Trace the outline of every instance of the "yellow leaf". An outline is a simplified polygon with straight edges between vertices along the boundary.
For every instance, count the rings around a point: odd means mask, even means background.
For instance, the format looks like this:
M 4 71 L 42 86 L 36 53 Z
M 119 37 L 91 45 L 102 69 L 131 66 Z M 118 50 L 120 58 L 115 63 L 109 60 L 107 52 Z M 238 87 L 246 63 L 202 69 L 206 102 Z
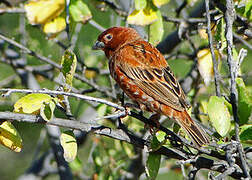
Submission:
M 153 4 L 148 3 L 148 5 L 143 9 L 139 10 L 135 10 L 128 16 L 127 21 L 130 24 L 132 24 L 144 26 L 152 23 L 158 19 L 157 12 L 157 8 L 152 5 Z
M 97 74 L 96 71 L 92 70 L 85 70 L 85 77 L 89 79 L 95 78 Z
M 202 29 L 204 28 L 200 29 L 199 28 L 198 32 L 201 38 L 204 39 L 208 39 L 208 36 L 207 29 Z M 211 23 L 211 32 L 213 37 L 216 31 L 217 27 L 215 23 Z
M 16 152 L 20 152 L 22 148 L 22 141 L 21 137 L 18 132 L 12 124 L 8 121 L 3 121 L 5 122 L 0 123 L 0 144 L 1 144 L 6 147 Z
M 165 4 L 169 2 L 171 0 L 152 0 L 153 4 L 158 7 L 160 7 Z
M 66 131 L 62 133 L 60 137 L 60 141 L 62 148 L 63 146 L 64 152 L 64 157 L 67 162 L 71 162 L 76 158 L 77 152 L 77 144 L 76 140 L 72 131 Z
M 197 54 L 198 62 L 198 67 L 200 74 L 201 75 L 203 79 L 205 84 L 208 86 L 210 82 L 213 77 L 213 65 L 211 53 L 209 49 L 202 49 L 204 50 L 200 50 Z M 217 50 L 215 50 L 215 56 L 218 61 L 219 59 L 219 54 Z
M 30 1 L 26 4 L 25 4 L 24 8 L 26 12 L 26 14 L 30 24 L 43 24 L 53 19 L 61 14 L 65 7 L 65 0 L 32 0 L 34 1 Z
M 40 109 L 43 105 L 43 103 L 47 103 L 51 101 L 53 99 L 50 95 L 44 94 L 39 94 L 33 93 L 35 94 L 29 94 L 23 97 L 16 102 L 14 106 L 14 112 L 22 113 L 33 114 L 39 114 Z
M 60 32 L 65 29 L 66 25 L 65 18 L 61 17 L 58 17 L 50 21 L 45 23 L 43 27 L 43 31 L 48 34 L 50 33 L 53 34 Z

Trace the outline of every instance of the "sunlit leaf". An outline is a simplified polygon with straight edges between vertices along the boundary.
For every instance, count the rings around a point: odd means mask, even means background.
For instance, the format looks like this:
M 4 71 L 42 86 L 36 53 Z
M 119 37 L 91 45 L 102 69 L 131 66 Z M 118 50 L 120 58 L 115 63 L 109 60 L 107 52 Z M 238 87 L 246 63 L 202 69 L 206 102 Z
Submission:
M 158 19 L 157 12 L 157 8 L 150 3 L 148 3 L 146 7 L 143 9 L 139 10 L 135 10 L 128 16 L 127 21 L 130 24 L 132 24 L 144 26 L 152 23 Z
M 134 0 L 135 4 L 135 8 L 136 10 L 140 10 L 145 8 L 147 4 L 147 0 Z
M 207 114 L 207 110 L 208 102 L 206 101 L 202 101 L 201 100 L 199 109 L 201 113 Z M 203 115 L 199 114 L 199 117 L 202 122 L 205 123 L 208 121 L 209 121 L 209 117 L 207 115 Z
M 152 0 L 153 4 L 158 7 L 160 7 L 165 4 L 169 2 L 171 0 Z
M 246 124 L 248 125 L 244 125 L 240 127 L 240 139 L 243 141 L 252 141 L 252 124 Z
M 208 35 L 207 30 L 206 28 L 202 28 L 198 30 L 198 32 L 201 38 L 204 39 L 208 39 Z M 216 30 L 216 24 L 215 23 L 211 23 L 211 34 L 214 35 Z
M 200 74 L 201 75 L 203 79 L 205 84 L 208 86 L 213 78 L 214 73 L 213 68 L 212 56 L 211 55 L 210 49 L 205 49 L 198 51 L 197 55 L 198 61 L 198 67 Z M 217 50 L 215 50 L 215 57 L 217 61 L 220 59 L 219 56 L 219 54 Z
M 54 101 L 50 101 L 48 102 L 44 102 L 40 109 L 40 115 L 45 121 L 49 121 L 53 118 L 54 110 L 56 105 L 55 105 Z
M 64 30 L 66 26 L 65 18 L 61 17 L 56 17 L 56 18 L 50 21 L 45 23 L 43 27 L 43 31 L 48 34 L 54 34 L 60 32 Z
M 211 96 L 209 100 L 207 109 L 210 120 L 213 126 L 219 134 L 223 137 L 229 132 L 231 125 L 231 123 L 230 114 L 226 105 L 225 104 L 225 100 L 226 99 L 215 96 Z
M 1 144 L 6 147 L 16 152 L 20 152 L 22 148 L 22 141 L 21 137 L 16 129 L 11 123 L 12 122 L 6 121 L 0 121 L 0 144 Z
M 64 153 L 64 157 L 67 162 L 71 162 L 76 158 L 77 152 L 77 143 L 74 135 L 72 131 L 66 131 L 62 133 L 60 137 L 60 141 L 62 148 L 63 146 Z
M 72 0 L 69 8 L 70 14 L 74 21 L 76 22 L 80 22 L 85 23 L 92 18 L 92 16 L 91 12 L 86 4 L 81 0 Z
M 75 54 L 71 51 L 70 50 L 66 50 L 64 53 L 63 57 L 62 55 L 61 65 L 62 67 L 61 71 L 63 74 L 65 78 L 65 82 L 66 84 L 64 88 L 64 89 L 66 92 L 70 92 L 72 87 L 72 83 L 73 77 L 75 73 L 77 63 L 77 59 Z
M 62 13 L 65 7 L 65 0 L 32 0 L 34 1 L 30 1 L 26 4 L 25 4 L 24 8 L 26 12 L 26 14 L 30 24 L 43 24 L 55 18 L 60 15 L 61 11 Z
M 157 21 L 156 21 L 150 25 L 149 30 L 149 42 L 155 46 L 162 40 L 163 34 L 164 33 L 163 22 L 161 13 L 158 9 L 157 14 L 158 18 Z
M 40 108 L 44 105 L 42 104 L 47 103 L 51 101 L 52 101 L 53 98 L 49 95 L 45 94 L 39 94 L 33 93 L 35 94 L 29 94 L 23 97 L 17 101 L 14 105 L 14 112 L 22 113 L 33 114 L 39 114 Z
M 166 133 L 162 131 L 158 131 L 156 134 L 156 137 L 159 142 L 161 142 L 165 140 Z
M 247 123 L 251 115 L 252 107 L 252 95 L 250 94 L 249 93 L 242 79 L 241 78 L 237 78 L 236 80 L 238 93 L 238 115 L 240 120 L 240 124 L 244 124 Z

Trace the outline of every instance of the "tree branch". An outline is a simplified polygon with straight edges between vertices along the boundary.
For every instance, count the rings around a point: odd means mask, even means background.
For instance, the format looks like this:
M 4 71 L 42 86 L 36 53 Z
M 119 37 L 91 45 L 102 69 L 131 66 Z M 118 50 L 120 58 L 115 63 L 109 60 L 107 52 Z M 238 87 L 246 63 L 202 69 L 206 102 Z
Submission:
M 226 3 L 225 19 L 226 23 L 226 34 L 225 34 L 227 42 L 227 59 L 230 72 L 231 80 L 231 86 L 230 90 L 231 92 L 230 97 L 230 101 L 232 105 L 233 115 L 235 122 L 235 138 L 238 143 L 238 146 L 237 146 L 240 158 L 242 164 L 242 168 L 243 172 L 247 178 L 251 178 L 249 172 L 249 171 L 246 160 L 244 156 L 244 152 L 242 146 L 240 142 L 239 131 L 239 120 L 237 106 L 237 101 L 238 97 L 236 87 L 237 70 L 238 71 L 237 65 L 233 58 L 233 38 L 232 27 L 235 17 L 235 12 L 234 5 L 232 0 L 227 0 Z

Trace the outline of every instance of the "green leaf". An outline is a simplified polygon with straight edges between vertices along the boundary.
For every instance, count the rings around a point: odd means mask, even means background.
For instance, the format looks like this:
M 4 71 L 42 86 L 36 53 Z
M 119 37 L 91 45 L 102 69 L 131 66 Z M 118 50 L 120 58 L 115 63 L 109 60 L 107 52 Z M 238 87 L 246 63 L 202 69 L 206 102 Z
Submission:
M 61 71 L 63 74 L 64 75 L 66 84 L 64 88 L 64 91 L 69 92 L 71 91 L 73 77 L 76 69 L 77 61 L 76 55 L 71 51 L 70 50 L 66 50 L 64 53 L 64 55 L 62 57 L 61 64 L 62 68 Z
M 145 168 L 148 179 L 154 180 L 158 174 L 159 168 L 160 166 L 161 154 L 157 154 L 152 152 L 150 152 L 146 163 L 146 167 Z
M 160 142 L 158 140 L 156 136 L 153 136 L 151 143 L 151 148 L 153 151 L 157 150 L 160 146 Z
M 83 164 L 79 158 L 77 156 L 73 161 L 69 163 L 70 168 L 74 171 L 73 172 L 77 173 L 82 171 L 83 165 Z
M 214 35 L 216 40 L 221 44 L 221 49 L 224 49 L 226 46 L 227 45 L 225 35 L 225 29 L 224 18 L 221 18 L 221 19 L 218 23 L 217 25 L 216 32 Z
M 66 131 L 62 133 L 60 137 L 60 141 L 62 148 L 63 146 L 64 153 L 64 157 L 67 162 L 71 162 L 76 158 L 77 152 L 77 143 L 74 135 L 72 131 Z
M 91 12 L 86 4 L 81 0 L 71 0 L 71 3 L 69 8 L 70 14 L 74 21 L 76 22 L 80 22 L 85 23 L 92 18 L 92 16 Z
M 251 114 L 252 108 L 252 97 L 249 93 L 242 79 L 241 78 L 237 78 L 236 81 L 237 85 L 238 97 L 238 115 L 240 119 L 240 124 L 244 124 L 247 123 Z
M 133 1 L 135 2 L 135 8 L 136 10 L 140 10 L 145 8 L 147 4 L 147 0 L 137 0 Z
M 49 95 L 45 94 L 39 94 L 33 93 L 35 94 L 29 94 L 23 97 L 17 101 L 14 105 L 14 112 L 22 113 L 33 114 L 39 114 L 40 110 L 44 103 L 48 103 L 48 102 L 52 101 L 53 98 Z
M 165 140 L 166 134 L 166 133 L 162 131 L 158 131 L 157 133 L 156 131 L 156 137 L 159 142 L 163 142 Z
M 40 109 L 40 114 L 42 118 L 46 121 L 48 121 L 52 120 L 54 111 L 56 105 L 55 105 L 54 101 L 50 101 L 48 102 L 44 102 Z
M 155 151 L 160 148 L 160 146 L 161 144 L 156 136 L 153 136 L 151 143 L 151 146 L 152 152 L 149 153 L 148 159 L 147 159 L 145 168 L 148 179 L 155 179 L 158 173 L 160 165 L 161 155 L 154 152 Z M 158 133 L 160 140 L 165 140 L 164 132 L 160 131 L 160 133 Z
M 227 134 L 230 129 L 231 124 L 230 115 L 230 114 L 226 105 L 225 104 L 225 100 L 226 99 L 215 96 L 211 96 L 209 100 L 207 110 L 208 108 L 208 114 L 211 122 L 213 126 L 219 134 L 223 137 Z
M 105 115 L 106 115 L 107 109 L 107 105 L 103 104 L 99 104 L 101 105 L 98 105 L 97 109 L 97 113 L 99 117 L 101 117 Z
M 240 127 L 240 139 L 243 141 L 248 141 L 248 140 L 252 141 L 252 124 L 247 124 L 249 125 L 244 125 Z
M 153 4 L 158 7 L 160 7 L 165 4 L 169 2 L 171 0 L 152 0 Z
M 245 3 L 245 5 L 244 16 L 248 18 L 250 20 L 252 20 L 251 11 L 252 13 L 252 1 L 251 0 L 247 0 L 249 1 Z
M 158 18 L 157 21 L 156 21 L 150 25 L 149 30 L 149 42 L 155 46 L 162 40 L 163 34 L 164 33 L 163 22 L 161 14 L 161 13 L 158 9 L 157 14 Z
M 6 147 L 10 149 L 15 152 L 20 152 L 22 148 L 22 139 L 20 135 L 14 126 L 13 126 L 11 122 L 7 121 L 0 121 L 0 144 L 1 144 Z

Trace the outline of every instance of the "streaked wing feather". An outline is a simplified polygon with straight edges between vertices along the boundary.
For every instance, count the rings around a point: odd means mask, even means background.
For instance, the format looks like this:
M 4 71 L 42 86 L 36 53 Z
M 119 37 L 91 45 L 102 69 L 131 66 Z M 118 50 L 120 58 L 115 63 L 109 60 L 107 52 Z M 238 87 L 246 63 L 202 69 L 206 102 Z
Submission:
M 152 97 L 156 100 L 162 103 L 170 106 L 177 110 L 181 111 L 185 109 L 188 106 L 185 99 L 185 96 L 180 86 L 177 81 L 173 76 L 173 74 L 167 74 L 170 73 L 169 68 L 159 69 L 154 68 L 144 69 L 139 67 L 135 67 L 122 65 L 120 68 L 124 70 L 127 74 L 133 81 L 135 83 L 147 94 Z M 169 79 L 171 78 L 171 75 L 173 79 Z

